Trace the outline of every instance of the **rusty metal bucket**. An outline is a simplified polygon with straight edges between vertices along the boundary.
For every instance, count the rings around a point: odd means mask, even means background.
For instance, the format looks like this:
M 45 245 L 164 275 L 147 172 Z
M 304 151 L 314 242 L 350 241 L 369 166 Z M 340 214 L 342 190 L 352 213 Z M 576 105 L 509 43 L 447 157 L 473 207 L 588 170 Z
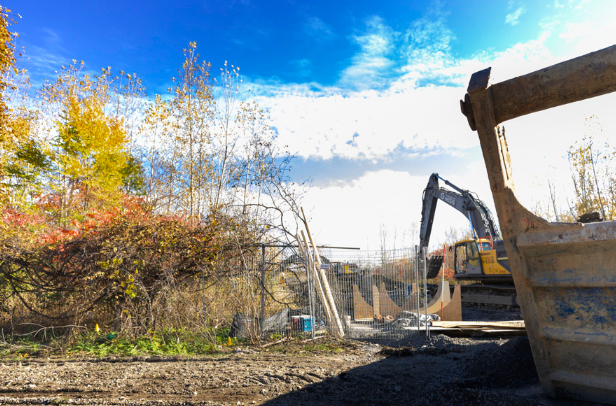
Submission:
M 565 397 L 616 405 L 616 221 L 586 224 L 576 223 L 550 223 L 532 213 L 522 206 L 515 195 L 509 155 L 504 132 L 499 131 L 498 124 L 523 115 L 616 91 L 616 45 L 605 49 L 500 83 L 490 84 L 490 68 L 472 75 L 466 96 L 461 105 L 472 129 L 478 132 L 496 208 L 536 366 L 544 392 L 553 397 Z

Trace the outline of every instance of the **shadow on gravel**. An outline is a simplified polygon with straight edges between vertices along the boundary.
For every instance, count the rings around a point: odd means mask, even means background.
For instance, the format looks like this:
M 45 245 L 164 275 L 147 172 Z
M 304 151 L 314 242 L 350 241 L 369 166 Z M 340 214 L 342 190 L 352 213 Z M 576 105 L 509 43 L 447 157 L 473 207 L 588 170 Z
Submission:
M 392 348 L 384 351 L 387 357 L 367 365 L 355 368 L 320 382 L 270 400 L 263 404 L 268 406 L 291 405 L 390 405 L 394 404 L 413 405 L 559 405 L 588 405 L 585 403 L 549 399 L 542 394 L 527 337 L 518 337 L 507 340 L 466 340 L 462 342 L 449 339 L 439 335 L 422 345 L 415 345 L 402 350 Z

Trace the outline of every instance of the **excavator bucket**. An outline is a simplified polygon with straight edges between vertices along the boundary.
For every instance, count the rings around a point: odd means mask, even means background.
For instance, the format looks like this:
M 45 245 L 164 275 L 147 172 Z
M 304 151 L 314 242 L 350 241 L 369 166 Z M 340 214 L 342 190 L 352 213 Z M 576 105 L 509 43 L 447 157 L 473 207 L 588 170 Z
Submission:
M 478 132 L 501 229 L 536 366 L 544 391 L 552 397 L 566 397 L 616 405 L 616 221 L 592 223 L 550 223 L 532 213 L 520 204 L 515 194 L 509 155 L 504 132 L 497 126 L 502 122 L 524 115 L 616 91 L 616 45 L 608 48 L 503 82 L 490 84 L 490 68 L 472 75 L 466 97 L 460 104 L 472 129 Z
M 443 263 L 443 256 L 438 255 L 434 255 L 428 259 L 427 266 L 427 279 L 431 279 L 436 277 L 438 275 Z

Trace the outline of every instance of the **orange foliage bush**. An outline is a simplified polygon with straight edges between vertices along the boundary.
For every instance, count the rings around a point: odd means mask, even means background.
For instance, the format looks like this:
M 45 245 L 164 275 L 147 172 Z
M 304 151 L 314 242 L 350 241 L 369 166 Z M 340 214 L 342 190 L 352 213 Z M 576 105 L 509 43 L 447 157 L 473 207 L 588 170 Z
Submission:
M 206 278 L 219 277 L 216 273 L 226 268 L 215 266 L 218 261 L 228 260 L 237 255 L 237 246 L 249 243 L 247 233 L 234 235 L 232 241 L 228 241 L 226 230 L 240 227 L 227 218 L 208 219 L 208 223 L 201 223 L 179 216 L 165 216 L 153 215 L 144 210 L 138 202 L 133 200 L 121 207 L 103 211 L 90 210 L 83 221 L 72 220 L 72 229 L 41 227 L 46 217 L 5 211 L 2 224 L 7 229 L 22 229 L 28 225 L 41 228 L 40 232 L 26 241 L 22 234 L 4 235 L 1 241 L 4 249 L 0 253 L 1 299 L 15 298 L 32 313 L 51 324 L 71 322 L 78 323 L 87 313 L 114 314 L 115 318 L 130 317 L 132 326 L 143 332 L 155 327 L 157 321 L 153 316 L 152 302 L 160 301 L 159 295 L 169 287 L 182 284 L 184 280 L 205 273 Z

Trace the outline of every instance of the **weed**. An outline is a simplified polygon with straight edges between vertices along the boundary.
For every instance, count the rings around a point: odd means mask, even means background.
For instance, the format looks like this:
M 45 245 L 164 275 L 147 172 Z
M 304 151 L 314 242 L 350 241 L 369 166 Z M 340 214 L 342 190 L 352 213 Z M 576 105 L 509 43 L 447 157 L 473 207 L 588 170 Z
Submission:
M 67 349 L 69 353 L 84 353 L 99 357 L 114 355 L 126 356 L 149 355 L 171 356 L 216 354 L 236 345 L 243 341 L 229 337 L 229 328 L 220 329 L 203 334 L 195 333 L 188 330 L 172 328 L 174 329 L 165 329 L 159 333 L 151 331 L 147 334 L 136 338 L 123 337 L 116 332 L 110 333 L 95 333 L 85 334 L 76 338 L 75 342 Z

